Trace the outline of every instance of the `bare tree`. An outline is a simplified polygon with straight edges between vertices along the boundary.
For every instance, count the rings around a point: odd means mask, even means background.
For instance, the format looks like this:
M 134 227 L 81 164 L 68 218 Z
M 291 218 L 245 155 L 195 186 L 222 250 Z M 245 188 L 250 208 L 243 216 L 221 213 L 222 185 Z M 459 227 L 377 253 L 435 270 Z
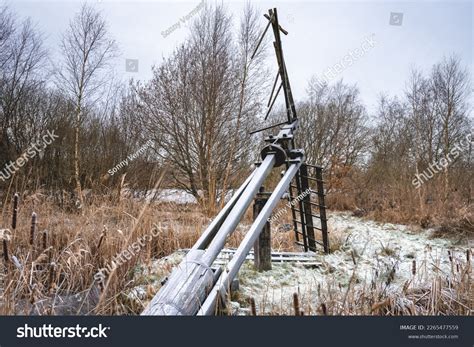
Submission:
M 262 67 L 266 55 L 267 41 L 262 42 L 258 48 L 257 45 L 262 34 L 262 31 L 259 24 L 260 20 L 260 15 L 257 9 L 249 3 L 246 3 L 240 23 L 238 42 L 237 66 L 240 71 L 239 77 L 239 95 L 237 117 L 236 123 L 227 162 L 225 167 L 220 199 L 222 209 L 225 200 L 224 197 L 229 185 L 228 183 L 230 174 L 236 172 L 236 169 L 233 165 L 237 158 L 244 155 L 239 150 L 239 142 L 242 136 L 239 136 L 239 132 L 243 132 L 248 130 L 248 123 L 249 119 L 248 114 L 256 114 L 261 108 L 262 93 L 265 91 L 266 78 L 265 77 L 266 70 Z M 240 146 L 240 149 L 248 150 L 253 146 Z M 242 125 L 242 119 L 246 120 L 247 124 Z
M 144 86 L 138 88 L 139 98 L 138 103 L 141 125 L 147 136 L 154 139 L 157 144 L 157 155 L 172 165 L 171 174 L 177 185 L 193 194 L 211 213 L 215 209 L 219 190 L 227 188 L 224 185 L 226 171 L 230 170 L 230 175 L 242 169 L 249 162 L 251 138 L 248 134 L 248 128 L 254 123 L 255 115 L 258 109 L 257 93 L 251 91 L 255 76 L 249 74 L 248 59 L 253 34 L 248 33 L 249 37 L 245 39 L 248 45 L 240 50 L 232 36 L 232 26 L 230 18 L 222 6 L 205 8 L 193 24 L 189 40 L 177 49 L 172 56 L 160 66 L 154 69 L 154 76 L 151 82 Z
M 468 99 L 469 79 L 459 60 L 451 57 L 433 66 L 432 72 L 425 76 L 418 71 L 413 71 L 408 81 L 404 99 L 381 97 L 377 114 L 378 125 L 374 129 L 372 150 L 364 184 L 367 189 L 362 193 L 369 208 L 376 208 L 389 214 L 395 212 L 404 218 L 408 217 L 428 226 L 433 218 L 452 218 L 466 200 L 469 206 L 472 183 L 471 144 L 465 149 L 458 148 L 472 128 L 468 112 Z M 444 171 L 438 175 L 439 169 L 439 163 Z
M 19 154 L 37 135 L 38 125 L 42 119 L 28 116 L 28 111 L 37 106 L 33 104 L 32 95 L 44 87 L 40 70 L 45 61 L 46 55 L 41 35 L 33 26 L 28 18 L 19 24 L 12 13 L 6 8 L 1 8 L 0 13 L 0 120 L 2 133 L 0 145 L 2 156 L 5 161 L 11 160 Z
M 413 146 L 414 155 L 415 177 L 419 177 L 423 163 L 423 159 L 426 153 L 425 143 L 432 144 L 432 128 L 433 130 L 432 122 L 428 121 L 435 119 L 432 117 L 428 117 L 430 114 L 427 108 L 428 108 L 430 97 L 430 91 L 429 84 L 419 71 L 412 70 L 408 86 L 408 90 L 406 93 L 411 114 L 410 115 L 412 127 L 414 131 Z M 418 193 L 419 207 L 422 212 L 424 209 L 423 190 L 418 188 Z M 429 130 L 427 135 L 431 135 L 427 138 L 422 136 L 427 132 L 423 129 L 427 129 Z
M 0 9 L 0 69 L 2 69 L 8 61 L 11 54 L 11 51 L 9 45 L 11 41 L 10 39 L 14 33 L 14 19 L 12 14 L 7 6 L 2 6 Z
M 467 98 L 469 94 L 469 83 L 467 71 L 461 67 L 460 60 L 455 57 L 450 57 L 435 65 L 432 72 L 432 80 L 437 106 L 436 112 L 441 122 L 442 134 L 442 150 L 444 157 L 447 157 L 455 142 L 459 140 L 465 131 L 467 123 Z M 449 165 L 444 166 L 444 176 L 445 202 L 449 197 Z
M 81 205 L 83 203 L 80 168 L 80 139 L 81 127 L 84 120 L 84 111 L 86 104 L 93 103 L 94 99 L 108 82 L 111 61 L 117 54 L 117 46 L 114 40 L 110 38 L 106 23 L 100 13 L 87 5 L 83 5 L 81 9 L 71 21 L 67 30 L 62 39 L 61 50 L 63 57 L 63 62 L 58 74 L 58 87 L 65 91 L 73 101 L 75 106 L 74 116 L 75 124 L 73 166 L 77 197 Z
M 309 100 L 300 104 L 299 108 L 300 125 L 298 139 L 305 151 L 308 162 L 322 165 L 326 168 L 326 172 L 329 182 L 328 189 L 332 188 L 342 176 L 346 176 L 353 166 L 358 163 L 367 148 L 367 115 L 364 107 L 359 99 L 357 87 L 345 85 L 342 81 L 330 86 L 326 84 L 322 85 L 318 83 L 313 79 L 308 86 Z

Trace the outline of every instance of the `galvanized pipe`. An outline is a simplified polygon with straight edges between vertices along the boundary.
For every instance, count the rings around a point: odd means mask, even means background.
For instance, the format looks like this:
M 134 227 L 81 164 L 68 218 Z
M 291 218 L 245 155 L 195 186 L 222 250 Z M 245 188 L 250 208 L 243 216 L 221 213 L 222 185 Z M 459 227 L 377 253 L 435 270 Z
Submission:
M 264 206 L 262 210 L 250 228 L 227 267 L 227 271 L 222 274 L 204 302 L 197 315 L 211 315 L 214 313 L 218 296 L 224 294 L 245 260 L 247 255 L 253 246 L 264 226 L 281 197 L 288 188 L 293 178 L 297 172 L 301 164 L 301 160 L 296 163 L 291 164 Z
M 167 282 L 153 298 L 142 313 L 142 315 L 170 315 L 174 316 L 183 315 L 193 315 L 197 312 L 206 296 L 209 288 L 211 288 L 215 281 L 212 269 L 205 265 L 200 260 L 204 252 L 203 250 L 191 250 L 185 257 L 181 263 L 174 269 Z
M 227 236 L 233 232 L 237 226 L 245 212 L 250 205 L 262 184 L 272 169 L 276 160 L 275 155 L 269 153 L 255 172 L 253 177 L 237 201 L 208 247 L 203 257 L 202 262 L 210 267 L 224 246 L 226 241 Z
M 235 205 L 236 201 L 238 200 L 249 183 L 257 170 L 256 168 L 234 194 L 224 207 L 209 225 L 191 249 L 204 249 L 207 247 L 230 212 Z
M 203 246 L 211 240 L 208 249 L 193 249 L 187 254 L 178 267 L 174 269 L 167 282 L 158 292 L 141 315 L 195 315 L 198 311 L 208 292 L 215 282 L 214 276 L 210 267 L 224 245 L 227 237 L 234 230 L 265 179 L 273 167 L 276 159 L 274 154 L 269 153 L 259 167 L 255 170 L 253 175 L 243 186 L 242 192 L 236 195 L 234 200 L 228 206 L 230 210 L 223 218 L 220 213 L 222 220 L 206 230 L 206 235 L 201 239 L 200 246 Z

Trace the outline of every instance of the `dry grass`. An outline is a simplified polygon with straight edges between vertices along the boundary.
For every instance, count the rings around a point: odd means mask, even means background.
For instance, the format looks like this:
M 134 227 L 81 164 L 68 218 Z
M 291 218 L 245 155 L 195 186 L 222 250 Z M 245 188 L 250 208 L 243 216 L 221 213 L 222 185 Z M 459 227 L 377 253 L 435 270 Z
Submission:
M 147 204 L 133 199 L 117 199 L 116 195 L 112 196 L 90 197 L 81 212 L 59 207 L 51 196 L 39 193 L 20 195 L 17 214 L 12 203 L 5 204 L 2 215 L 0 238 L 2 242 L 1 260 L 0 295 L 4 297 L 0 305 L 0 314 L 39 314 L 43 315 L 66 314 L 133 314 L 138 312 L 125 294 L 135 287 L 134 274 L 138 264 L 150 264 L 153 260 L 170 254 L 179 249 L 191 247 L 210 220 L 196 205 L 166 205 L 155 203 Z M 471 314 L 473 307 L 471 269 L 469 261 L 464 262 L 454 259 L 450 276 L 440 273 L 429 287 L 419 286 L 415 276 L 402 292 L 394 292 L 381 285 L 355 285 L 345 289 L 330 283 L 317 290 L 319 306 L 314 308 L 310 302 L 300 299 L 298 305 L 305 314 L 377 314 L 384 315 L 407 314 Z M 105 282 L 99 283 L 94 279 L 94 275 L 135 242 L 158 228 L 159 234 L 108 275 Z M 272 248 L 279 251 L 295 251 L 294 234 L 290 229 L 278 230 L 272 231 Z M 250 211 L 244 218 L 243 225 L 229 238 L 228 247 L 237 247 L 244 235 L 248 224 L 252 224 Z M 341 247 L 346 241 L 342 231 L 330 230 L 331 250 L 335 250 Z M 282 223 L 290 224 L 289 216 L 285 216 Z M 289 314 L 283 310 L 271 314 Z M 36 220 L 31 217 L 36 212 Z
M 180 248 L 187 248 L 193 245 L 208 220 L 195 206 L 170 207 L 152 203 L 148 205 L 138 201 L 124 199 L 113 205 L 109 198 L 93 199 L 83 209 L 83 213 L 69 212 L 58 208 L 51 198 L 40 194 L 20 197 L 16 227 L 12 228 L 12 221 L 14 214 L 11 207 L 4 209 L 1 226 L 5 228 L 2 232 L 2 242 L 8 250 L 8 255 L 3 251 L 2 261 L 3 303 L 0 307 L 0 314 L 93 314 L 125 314 L 131 312 L 122 301 L 122 294 L 133 286 L 132 279 L 135 266 L 169 254 Z M 143 248 L 111 273 L 101 286 L 93 277 L 99 269 L 111 263 L 114 258 L 128 249 L 132 243 L 149 234 L 159 226 L 159 236 L 144 244 Z M 38 217 L 36 223 L 32 224 L 32 215 L 34 211 Z M 77 303 L 70 307 L 73 301 L 81 301 Z M 80 299 L 73 296 L 81 293 Z
M 426 183 L 418 191 L 411 183 L 412 177 L 408 176 L 408 181 L 400 181 L 382 184 L 377 180 L 370 182 L 366 182 L 361 175 L 351 179 L 347 177 L 338 189 L 329 192 L 326 202 L 330 209 L 342 211 L 353 211 L 357 217 L 367 217 L 373 220 L 387 223 L 408 224 L 418 225 L 424 228 L 437 227 L 441 237 L 472 237 L 474 233 L 474 210 L 472 206 L 472 178 L 463 174 L 451 181 L 452 187 L 447 198 L 443 186 L 443 178 L 438 176 Z
M 0 314 L 136 314 L 136 309 L 130 302 L 125 294 L 136 285 L 133 280 L 137 264 L 148 264 L 155 259 L 169 255 L 179 249 L 190 248 L 196 241 L 210 220 L 196 204 L 185 205 L 150 203 L 125 198 L 117 199 L 117 193 L 111 196 L 89 197 L 86 205 L 79 211 L 71 208 L 72 203 L 59 208 L 54 197 L 39 192 L 20 196 L 17 214 L 12 203 L 4 206 L 0 227 L 5 228 L 1 235 L 3 252 L 2 261 L 3 304 L 0 304 Z M 115 258 L 129 248 L 132 243 L 159 227 L 159 235 L 149 242 L 128 260 L 119 266 L 101 283 L 94 279 L 99 269 L 110 266 Z M 295 251 L 294 232 L 273 232 L 272 245 L 275 250 L 286 251 Z M 238 247 L 252 219 L 250 210 L 245 216 L 242 224 L 228 240 L 227 247 Z M 36 221 L 32 224 L 32 213 L 36 213 Z

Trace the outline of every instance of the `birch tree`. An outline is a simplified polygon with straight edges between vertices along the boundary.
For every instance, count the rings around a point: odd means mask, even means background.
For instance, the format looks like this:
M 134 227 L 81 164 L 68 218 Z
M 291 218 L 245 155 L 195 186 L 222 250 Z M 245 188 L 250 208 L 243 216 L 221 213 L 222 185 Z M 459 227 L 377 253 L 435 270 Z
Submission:
M 80 164 L 80 136 L 86 105 L 94 103 L 94 98 L 98 97 L 109 80 L 111 63 L 118 53 L 117 46 L 114 40 L 110 37 L 106 23 L 100 13 L 87 5 L 83 6 L 70 22 L 67 30 L 63 36 L 60 47 L 63 59 L 58 75 L 58 88 L 66 92 L 75 105 L 73 117 L 74 121 L 73 171 L 77 198 L 81 207 L 83 203 Z

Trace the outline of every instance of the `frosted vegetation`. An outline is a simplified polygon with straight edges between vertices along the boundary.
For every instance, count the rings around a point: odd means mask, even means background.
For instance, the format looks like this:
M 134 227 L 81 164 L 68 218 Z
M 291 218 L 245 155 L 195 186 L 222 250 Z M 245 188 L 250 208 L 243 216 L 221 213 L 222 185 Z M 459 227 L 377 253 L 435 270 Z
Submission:
M 472 264 L 466 264 L 466 250 L 472 247 L 472 240 L 435 238 L 435 229 L 421 229 L 409 226 L 386 223 L 381 223 L 352 216 L 347 213 L 332 213 L 329 222 L 333 252 L 329 255 L 318 253 L 310 255 L 311 261 L 302 256 L 302 261 L 274 263 L 271 271 L 260 273 L 254 270 L 252 261 L 248 260 L 241 269 L 239 276 L 239 290 L 233 293 L 231 306 L 233 314 L 249 314 L 249 298 L 255 299 L 258 314 L 293 314 L 293 294 L 297 292 L 301 307 L 307 314 L 321 313 L 321 304 L 334 300 L 337 307 L 326 307 L 327 313 L 354 314 L 370 314 L 372 310 L 377 310 L 377 296 L 382 304 L 389 298 L 394 297 L 395 303 L 385 302 L 385 306 L 393 304 L 415 304 L 404 296 L 411 292 L 430 288 L 438 278 L 446 279 L 463 269 L 472 268 Z M 179 251 L 169 256 L 153 262 L 149 268 L 141 268 L 137 277 L 145 278 L 156 290 L 161 286 L 160 282 L 182 258 L 186 252 Z M 363 312 L 363 305 L 354 311 L 346 306 L 357 297 L 358 293 L 369 294 L 375 296 L 368 312 Z M 147 292 L 144 285 L 135 288 L 129 295 L 135 300 L 147 301 Z M 224 253 L 218 260 L 219 264 L 225 263 L 230 257 Z M 414 306 L 415 313 L 422 313 Z

